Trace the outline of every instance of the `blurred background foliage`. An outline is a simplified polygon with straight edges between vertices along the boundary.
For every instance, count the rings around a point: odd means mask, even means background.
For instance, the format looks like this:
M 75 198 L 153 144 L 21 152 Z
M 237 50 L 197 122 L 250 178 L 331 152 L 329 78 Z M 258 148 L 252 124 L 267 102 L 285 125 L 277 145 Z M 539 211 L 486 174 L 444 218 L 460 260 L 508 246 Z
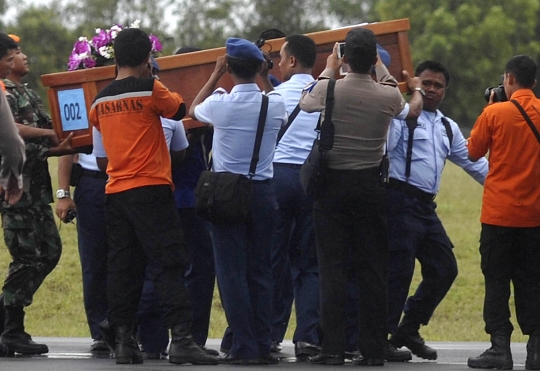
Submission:
M 13 3 L 0 0 L 0 10 L 4 15 L 0 23 L 0 29 L 21 36 L 23 50 L 29 57 L 31 72 L 26 79 L 29 85 L 37 89 L 46 102 L 46 96 L 40 80 L 42 74 L 64 71 L 74 42 L 82 35 L 92 38 L 96 28 L 109 28 L 115 23 L 127 25 L 140 18 L 142 28 L 159 36 L 164 46 L 163 55 L 169 55 L 182 46 L 196 46 L 210 48 L 222 46 L 228 36 L 242 37 L 255 41 L 261 31 L 270 28 L 278 28 L 287 34 L 317 31 L 367 22 L 373 22 L 404 18 L 409 18 L 411 26 L 409 38 L 414 66 L 425 59 L 434 59 L 446 65 L 451 73 L 450 87 L 441 110 L 464 127 L 471 127 L 485 104 L 483 96 L 486 87 L 499 85 L 505 62 L 515 54 L 527 54 L 539 62 L 540 54 L 540 3 L 536 0 L 417 0 L 413 2 L 389 0 L 155 0 L 151 2 L 139 0 L 23 0 Z

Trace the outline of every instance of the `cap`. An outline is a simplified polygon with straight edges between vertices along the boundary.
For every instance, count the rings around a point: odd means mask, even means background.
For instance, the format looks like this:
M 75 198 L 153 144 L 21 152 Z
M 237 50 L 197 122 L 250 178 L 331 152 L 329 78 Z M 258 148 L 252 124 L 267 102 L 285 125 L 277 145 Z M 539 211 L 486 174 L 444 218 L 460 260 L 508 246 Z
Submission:
M 391 63 L 391 59 L 390 55 L 383 47 L 378 44 L 377 45 L 377 49 L 379 53 L 380 58 L 384 65 L 388 68 L 389 68 Z
M 376 49 L 377 49 L 375 36 L 373 32 L 366 28 L 359 27 L 351 30 L 347 33 L 345 41 L 346 49 L 345 54 L 349 56 L 349 59 L 352 56 L 362 56 L 367 58 L 376 57 Z
M 15 41 L 15 42 L 20 43 L 20 39 L 21 40 L 19 36 L 13 34 L 9 34 L 7 35 Z
M 160 70 L 159 64 L 153 56 L 150 56 L 150 61 L 153 70 L 159 72 Z
M 228 38 L 226 42 L 226 53 L 229 57 L 237 59 L 246 60 L 253 60 L 257 61 L 264 62 L 265 60 L 261 51 L 255 44 L 247 40 L 239 38 Z

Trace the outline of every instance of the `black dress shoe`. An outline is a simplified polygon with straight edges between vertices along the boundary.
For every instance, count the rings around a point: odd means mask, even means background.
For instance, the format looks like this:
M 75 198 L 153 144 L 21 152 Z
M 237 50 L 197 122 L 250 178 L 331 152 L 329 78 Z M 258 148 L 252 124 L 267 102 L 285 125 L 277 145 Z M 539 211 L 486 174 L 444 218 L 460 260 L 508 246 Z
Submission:
M 261 364 L 259 358 L 253 359 L 245 359 L 233 357 L 230 353 L 229 353 L 219 357 L 219 363 L 222 364 L 226 364 L 247 365 L 256 365 Z
M 383 366 L 384 364 L 384 359 L 376 358 L 365 358 L 360 355 L 361 356 L 357 356 L 352 359 L 352 363 L 356 365 L 369 366 Z
M 219 352 L 216 350 L 209 348 L 208 348 L 204 346 L 199 346 L 203 351 L 210 355 L 215 356 L 219 356 Z
M 283 349 L 283 345 L 282 347 L 281 342 L 277 341 L 273 340 L 275 341 L 271 341 L 270 350 L 273 353 L 277 353 L 282 351 Z
M 410 351 L 406 350 L 397 349 L 396 347 L 387 342 L 384 352 L 386 361 L 391 362 L 406 362 L 412 360 L 412 355 Z
M 261 357 L 259 359 L 259 364 L 265 365 L 266 364 L 279 364 L 279 359 L 271 354 L 267 354 L 269 355 Z
M 295 355 L 297 359 L 297 360 L 302 361 L 306 360 L 308 356 L 309 357 L 315 356 L 321 352 L 321 347 L 315 344 L 310 343 L 306 342 L 299 341 L 295 343 Z
M 339 355 L 335 355 L 323 354 L 322 353 L 315 356 L 311 357 L 308 358 L 308 362 L 312 364 L 316 364 L 337 365 L 343 365 L 344 363 L 344 357 Z
M 408 332 L 402 331 L 401 332 L 399 327 L 398 330 L 390 339 L 390 343 L 397 348 L 405 346 L 410 349 L 412 353 L 421 358 L 429 360 L 437 360 L 437 351 L 434 349 L 426 345 L 424 339 L 420 335 L 418 331 L 412 331 Z
M 103 340 L 94 340 L 90 347 L 90 352 L 109 352 L 110 350 Z

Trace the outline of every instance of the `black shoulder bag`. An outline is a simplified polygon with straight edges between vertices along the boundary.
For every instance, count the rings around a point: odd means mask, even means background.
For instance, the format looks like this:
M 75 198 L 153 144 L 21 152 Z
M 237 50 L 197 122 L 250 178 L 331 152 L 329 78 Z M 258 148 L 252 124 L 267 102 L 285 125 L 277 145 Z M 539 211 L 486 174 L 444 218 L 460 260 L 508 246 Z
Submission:
M 321 126 L 321 117 L 315 129 L 318 133 L 311 150 L 300 170 L 300 180 L 303 188 L 307 196 L 311 197 L 316 200 L 323 196 L 326 190 L 326 183 L 328 168 L 326 160 L 326 152 L 333 148 L 334 138 L 334 125 L 332 119 L 332 113 L 334 102 L 334 88 L 336 83 L 334 79 L 330 79 L 328 83 L 327 94 L 326 96 L 324 121 Z
M 244 221 L 248 214 L 251 206 L 252 196 L 252 180 L 256 171 L 266 118 L 268 105 L 268 97 L 263 95 L 257 130 L 256 138 L 249 170 L 249 178 L 241 174 L 226 172 L 216 172 L 208 170 L 202 172 L 195 189 L 195 209 L 197 214 L 209 221 L 216 224 L 235 223 Z

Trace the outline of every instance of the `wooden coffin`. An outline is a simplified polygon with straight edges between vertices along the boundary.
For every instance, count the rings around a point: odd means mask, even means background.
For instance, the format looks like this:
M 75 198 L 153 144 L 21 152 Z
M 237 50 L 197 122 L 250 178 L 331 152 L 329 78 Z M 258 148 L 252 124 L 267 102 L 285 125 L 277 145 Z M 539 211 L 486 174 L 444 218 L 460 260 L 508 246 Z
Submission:
M 92 144 L 91 131 L 87 116 L 94 98 L 98 92 L 115 78 L 115 66 L 102 67 L 42 75 L 42 82 L 48 89 L 48 97 L 55 131 L 62 140 L 73 131 L 75 135 L 72 144 L 75 148 Z M 375 33 L 378 43 L 386 49 L 391 57 L 390 73 L 400 81 L 401 92 L 407 92 L 401 71 L 406 69 L 412 76 L 413 70 L 407 33 L 410 27 L 408 19 L 390 21 L 358 25 L 307 34 L 316 42 L 318 53 L 313 72 L 315 78 L 325 68 L 327 56 L 332 52 L 334 43 L 344 41 L 346 35 L 349 30 L 359 26 L 369 28 Z M 171 90 L 180 93 L 189 107 L 195 96 L 206 82 L 214 68 L 216 59 L 225 53 L 225 47 L 184 54 L 157 58 L 160 68 L 159 79 Z M 278 65 L 280 48 L 284 41 L 283 39 L 268 40 L 262 49 L 269 52 L 275 67 L 269 72 L 281 80 L 281 76 Z M 230 77 L 226 73 L 217 84 L 230 90 L 233 84 Z M 202 125 L 195 120 L 187 119 L 183 121 L 187 128 Z M 340 77 L 338 72 L 336 78 Z

